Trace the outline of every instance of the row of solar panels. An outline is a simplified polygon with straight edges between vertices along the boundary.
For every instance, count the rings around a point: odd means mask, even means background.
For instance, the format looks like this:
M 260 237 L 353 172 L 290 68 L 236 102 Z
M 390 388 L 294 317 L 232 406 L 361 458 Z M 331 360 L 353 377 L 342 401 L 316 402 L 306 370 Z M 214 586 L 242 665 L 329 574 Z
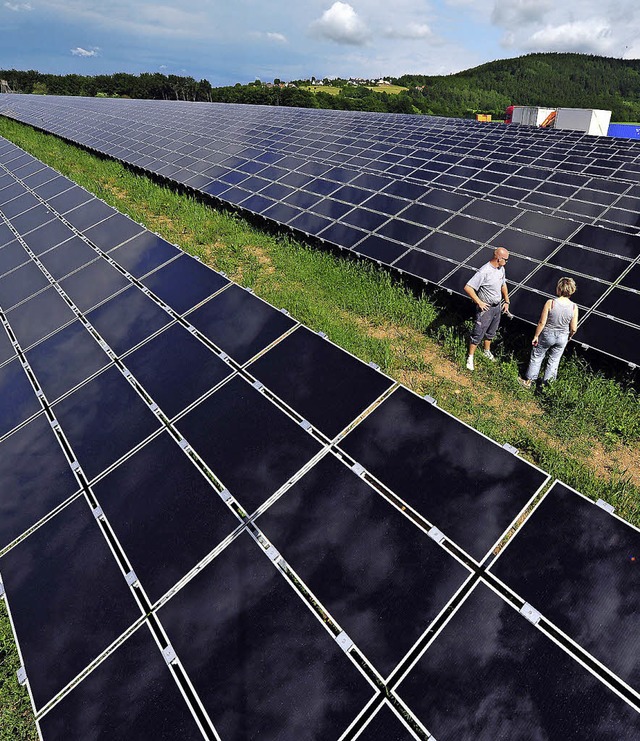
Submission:
M 495 136 L 482 136 L 483 129 L 466 130 L 467 147 L 461 147 L 459 129 L 454 120 L 440 119 L 447 128 L 445 134 L 434 139 L 432 118 L 416 117 L 422 126 L 419 133 L 406 126 L 401 136 L 389 125 L 388 116 L 372 114 L 366 119 L 345 120 L 342 112 L 294 111 L 286 114 L 266 112 L 259 107 L 233 106 L 207 106 L 190 115 L 189 133 L 196 133 L 201 139 L 185 139 L 191 148 L 179 147 L 180 160 L 193 159 L 192 155 L 205 144 L 209 151 L 201 156 L 205 160 L 217 146 L 228 143 L 279 150 L 294 156 L 347 165 L 351 168 L 379 172 L 422 182 L 427 180 L 444 188 L 469 192 L 526 208 L 538 208 L 564 216 L 567 211 L 586 223 L 594 223 L 600 219 L 616 228 L 637 227 L 636 200 L 639 165 L 626 163 L 635 160 L 636 154 L 630 153 L 611 159 L 595 159 L 587 143 L 578 148 L 561 139 L 559 153 L 557 137 L 544 167 L 535 158 L 522 152 L 539 153 L 535 130 L 501 126 L 488 128 Z M 125 156 L 130 153 L 131 141 L 141 140 L 150 162 L 159 151 L 172 151 L 176 133 L 183 144 L 185 109 L 165 105 L 159 120 L 150 121 L 151 112 L 159 103 L 152 101 L 135 101 L 131 117 L 123 121 L 121 101 L 89 101 L 74 106 L 71 120 L 68 99 L 63 98 L 58 105 L 51 103 L 41 120 L 47 128 L 63 125 L 99 148 L 107 141 Z M 501 143 L 507 132 L 514 132 L 507 147 Z M 598 138 L 589 137 L 592 149 L 598 147 Z M 616 169 L 623 164 L 629 172 Z M 20 114 L 26 104 L 21 99 Z
M 536 323 L 545 298 L 553 294 L 558 278 L 567 273 L 575 277 L 579 289 L 575 298 L 583 310 L 576 340 L 634 364 L 639 364 L 640 237 L 453 192 L 432 183 L 418 184 L 388 173 L 375 175 L 345 166 L 295 156 L 252 144 L 250 136 L 242 145 L 219 142 L 201 120 L 207 114 L 213 123 L 221 116 L 238 138 L 235 127 L 239 106 L 177 107 L 152 101 L 107 101 L 109 114 L 100 112 L 101 100 L 77 99 L 46 100 L 11 96 L 13 116 L 64 135 L 69 138 L 269 220 L 429 281 L 451 291 L 460 292 L 473 271 L 492 255 L 485 247 L 506 246 L 514 253 L 508 268 L 515 315 Z M 592 178 L 614 198 L 619 198 L 615 190 L 636 188 L 602 178 Z M 73 194 L 61 194 L 58 202 L 62 211 L 76 207 Z M 249 108 L 248 117 L 272 116 L 270 109 Z M 591 190 L 589 198 L 606 201 L 607 192 Z M 281 135 L 281 150 L 291 147 L 290 136 Z M 56 194 L 46 183 L 40 191 L 49 198 Z M 103 128 L 102 138 L 94 138 L 91 126 Z M 278 116 L 301 117 L 295 108 Z M 8 208 L 13 210 L 28 206 L 18 200 Z M 261 127 L 258 119 L 251 124 L 250 133 Z M 306 111 L 311 116 L 328 112 Z M 120 118 L 114 118 L 113 110 L 120 110 Z
M 637 565 L 639 531 L 557 483 L 493 565 L 492 550 L 548 480 L 545 474 L 288 317 L 128 219 L 5 141 L 0 144 L 0 192 L 16 185 L 36 201 L 31 219 L 1 213 L 3 233 L 13 237 L 0 248 L 0 570 L 40 730 L 45 739 L 91 738 L 361 738 L 475 738 L 499 728 L 502 735 L 518 736 L 522 722 L 551 738 L 635 737 L 640 729 Z M 79 206 L 62 215 L 42 192 L 28 184 L 32 177 L 60 193 L 75 192 Z

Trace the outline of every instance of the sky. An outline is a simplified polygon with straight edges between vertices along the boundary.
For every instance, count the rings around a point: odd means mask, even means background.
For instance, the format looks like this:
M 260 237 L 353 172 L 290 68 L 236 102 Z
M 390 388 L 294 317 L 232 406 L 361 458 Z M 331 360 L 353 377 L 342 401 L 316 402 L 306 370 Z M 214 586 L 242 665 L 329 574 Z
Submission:
M 640 59 L 640 5 L 629 0 L 391 0 L 351 0 L 347 2 L 328 0 L 163 0 L 0 0 L 0 69 L 30 69 L 57 74 L 95 74 L 159 72 L 207 79 L 215 86 L 262 81 L 339 77 L 381 78 L 409 73 L 449 74 L 494 60 L 535 52 L 580 52 L 627 59 Z

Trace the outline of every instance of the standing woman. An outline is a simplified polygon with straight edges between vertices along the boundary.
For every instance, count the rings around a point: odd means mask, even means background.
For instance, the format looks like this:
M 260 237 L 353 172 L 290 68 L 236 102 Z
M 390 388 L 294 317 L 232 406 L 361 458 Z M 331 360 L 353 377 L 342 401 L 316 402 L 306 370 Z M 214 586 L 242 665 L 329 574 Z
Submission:
M 529 365 L 524 379 L 518 378 L 519 382 L 526 388 L 530 388 L 533 381 L 537 379 L 545 355 L 549 352 L 543 382 L 547 382 L 556 378 L 559 362 L 569 339 L 574 335 L 577 329 L 578 311 L 577 305 L 568 298 L 576 291 L 576 284 L 572 278 L 563 277 L 558 281 L 556 289 L 557 299 L 549 299 L 544 306 L 532 342 L 532 349 Z

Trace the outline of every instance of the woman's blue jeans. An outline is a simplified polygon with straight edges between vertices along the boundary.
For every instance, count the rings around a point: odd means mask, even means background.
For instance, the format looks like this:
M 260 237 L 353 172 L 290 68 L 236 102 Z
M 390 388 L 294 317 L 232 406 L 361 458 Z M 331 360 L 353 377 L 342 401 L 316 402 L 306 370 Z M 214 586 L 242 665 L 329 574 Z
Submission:
M 548 353 L 547 361 L 543 379 L 544 382 L 556 379 L 559 363 L 569 338 L 567 331 L 553 330 L 543 330 L 539 337 L 538 345 L 532 348 L 530 360 L 526 375 L 527 379 L 534 380 L 538 378 L 542 362 Z

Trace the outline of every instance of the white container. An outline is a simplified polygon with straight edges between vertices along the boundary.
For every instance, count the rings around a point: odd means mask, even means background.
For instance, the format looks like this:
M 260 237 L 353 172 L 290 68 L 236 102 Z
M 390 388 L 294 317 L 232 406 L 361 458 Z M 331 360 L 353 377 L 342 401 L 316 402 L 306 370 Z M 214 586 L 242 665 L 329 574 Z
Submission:
M 515 106 L 513 112 L 512 123 L 537 127 L 540 126 L 555 109 L 532 106 Z
M 611 115 L 611 111 L 595 109 L 559 108 L 557 114 L 555 124 L 555 128 L 559 129 L 572 130 L 578 131 L 593 135 L 606 136 L 608 131 Z

